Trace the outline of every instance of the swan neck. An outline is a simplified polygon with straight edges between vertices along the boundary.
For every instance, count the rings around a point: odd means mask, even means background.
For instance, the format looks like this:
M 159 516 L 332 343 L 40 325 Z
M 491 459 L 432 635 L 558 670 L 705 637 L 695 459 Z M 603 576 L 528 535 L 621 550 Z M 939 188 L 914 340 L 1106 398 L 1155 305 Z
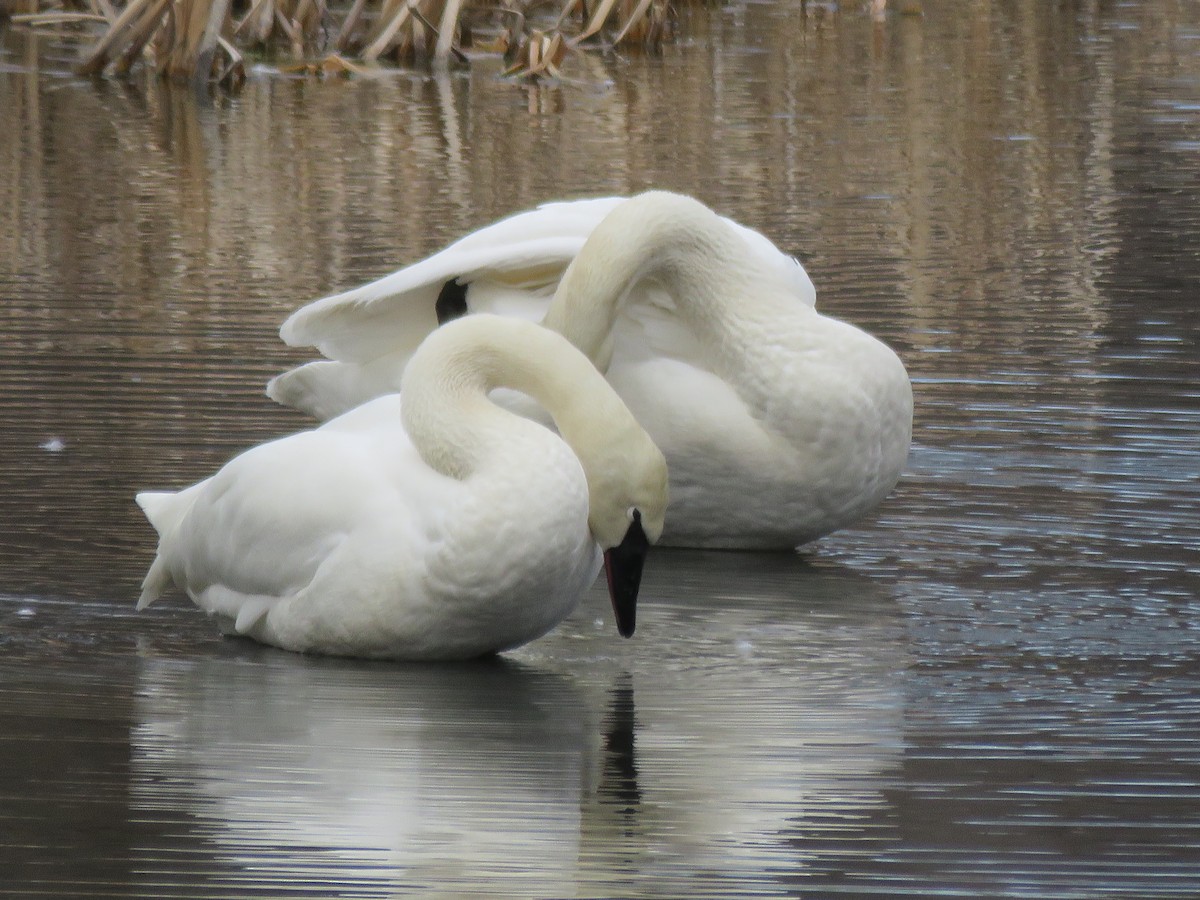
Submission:
M 705 330 L 717 330 L 728 312 L 733 283 L 743 292 L 765 278 L 748 263 L 745 242 L 719 215 L 692 198 L 664 192 L 647 192 L 620 204 L 596 227 L 564 275 L 543 324 L 564 335 L 602 368 L 607 362 L 612 327 L 628 292 L 644 279 L 653 278 L 667 290 L 682 314 Z
M 627 408 L 591 363 L 556 334 L 528 323 L 490 315 L 476 315 L 457 321 L 454 328 L 437 329 L 406 368 L 402 383 L 404 424 L 412 442 L 427 464 L 444 474 L 463 480 L 497 455 L 520 428 L 541 428 L 495 404 L 488 395 L 497 388 L 508 388 L 531 396 L 550 414 L 563 438 L 587 470 L 592 448 L 605 442 L 614 427 L 637 426 Z

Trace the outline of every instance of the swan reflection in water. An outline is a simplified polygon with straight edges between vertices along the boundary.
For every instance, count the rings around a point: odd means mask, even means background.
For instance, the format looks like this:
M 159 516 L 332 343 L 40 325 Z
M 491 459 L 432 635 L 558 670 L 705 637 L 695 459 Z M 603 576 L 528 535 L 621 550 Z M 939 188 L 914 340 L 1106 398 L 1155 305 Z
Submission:
M 579 797 L 590 788 L 597 724 L 588 720 L 590 708 L 571 679 L 499 659 L 475 664 L 393 667 L 302 657 L 294 660 L 268 650 L 236 658 L 183 662 L 161 659 L 146 660 L 134 744 L 135 802 L 154 809 L 183 800 L 192 809 L 198 834 L 214 844 L 224 865 L 256 873 L 264 886 L 306 878 L 352 886 L 384 888 L 404 884 L 454 884 L 479 872 L 535 879 L 568 874 L 577 854 L 568 836 L 579 833 Z
M 164 868 L 188 858 L 188 877 L 236 882 L 246 895 L 301 883 L 372 895 L 412 889 L 422 896 L 456 896 L 485 885 L 490 892 L 520 897 L 720 895 L 785 891 L 836 838 L 836 856 L 866 851 L 900 758 L 904 650 L 896 606 L 860 578 L 826 575 L 792 559 L 684 552 L 656 571 L 638 647 L 616 643 L 602 626 L 604 598 L 596 591 L 559 631 L 510 657 L 456 665 L 402 666 L 299 657 L 232 642 L 219 659 L 144 657 L 133 745 L 133 804 L 143 815 L 165 821 L 187 808 L 186 853 L 173 846 L 146 847 L 145 869 L 159 878 Z M 761 593 L 736 600 L 723 591 L 752 570 Z

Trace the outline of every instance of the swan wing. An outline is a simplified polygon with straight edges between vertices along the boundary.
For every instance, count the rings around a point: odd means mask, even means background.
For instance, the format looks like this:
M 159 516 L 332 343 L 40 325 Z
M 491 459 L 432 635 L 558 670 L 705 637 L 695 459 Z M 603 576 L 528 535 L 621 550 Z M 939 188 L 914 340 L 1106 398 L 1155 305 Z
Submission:
M 399 397 L 388 396 L 316 429 L 254 447 L 235 458 L 214 476 L 176 494 L 143 493 L 137 499 L 160 534 L 158 555 L 150 570 L 139 609 L 149 604 L 173 581 L 202 608 L 232 624 L 237 633 L 248 633 L 275 605 L 300 596 L 315 582 L 322 568 L 352 545 L 354 553 L 363 555 L 364 543 L 387 542 L 387 550 L 366 555 L 388 560 L 388 568 L 418 578 L 439 514 L 454 483 L 424 465 L 403 430 L 398 411 Z M 327 577 L 321 590 L 331 588 Z
M 312 302 L 291 315 L 280 328 L 283 341 L 294 346 L 313 346 L 330 359 L 358 363 L 406 349 L 408 355 L 437 324 L 434 306 L 443 287 L 450 281 L 487 284 L 487 291 L 475 290 L 468 300 L 470 312 L 514 313 L 509 305 L 521 306 L 523 297 L 531 294 L 539 300 L 539 307 L 523 313 L 524 318 L 539 319 L 563 271 L 579 251 L 590 232 L 623 198 L 600 199 L 550 203 L 499 221 L 463 237 L 436 254 L 362 286 Z

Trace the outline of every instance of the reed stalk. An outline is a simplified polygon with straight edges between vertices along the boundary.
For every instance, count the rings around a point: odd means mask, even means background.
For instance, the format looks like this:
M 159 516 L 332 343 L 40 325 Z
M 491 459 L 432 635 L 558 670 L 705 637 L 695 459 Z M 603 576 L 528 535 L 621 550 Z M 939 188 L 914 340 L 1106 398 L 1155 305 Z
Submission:
M 44 23 L 74 21 L 104 24 L 104 29 L 75 68 L 82 75 L 125 74 L 142 58 L 164 77 L 189 81 L 216 80 L 241 66 L 244 47 L 283 47 L 307 71 L 361 73 L 359 62 L 431 60 L 442 65 L 468 61 L 460 47 L 471 39 L 471 23 L 490 19 L 494 41 L 476 46 L 504 52 L 510 75 L 523 78 L 559 77 L 559 68 L 568 52 L 599 40 L 604 46 L 659 45 L 665 38 L 670 0 L 437 0 L 353 0 L 337 28 L 332 43 L 333 56 L 323 63 L 302 62 L 318 52 L 331 17 L 325 0 L 252 0 L 239 21 L 232 18 L 232 0 L 127 0 L 122 9 L 113 7 L 114 0 L 79 0 L 91 13 L 48 11 L 40 16 Z M 530 21 L 546 22 L 546 4 L 560 11 L 549 28 L 535 28 Z

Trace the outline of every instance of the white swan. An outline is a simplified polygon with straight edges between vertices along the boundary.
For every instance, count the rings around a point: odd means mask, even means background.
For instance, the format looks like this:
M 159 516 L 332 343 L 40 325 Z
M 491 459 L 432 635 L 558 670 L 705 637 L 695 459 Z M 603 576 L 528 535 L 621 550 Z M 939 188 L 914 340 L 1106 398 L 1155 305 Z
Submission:
M 603 555 L 619 631 L 631 634 L 644 551 L 661 535 L 666 504 L 666 468 L 661 454 L 593 366 L 561 337 L 536 325 L 490 316 L 471 316 L 432 333 L 412 359 L 403 377 L 403 406 L 397 394 L 376 399 L 316 429 L 250 448 L 215 475 L 179 493 L 140 493 L 136 498 L 160 536 L 157 556 L 146 577 L 138 609 L 154 601 L 172 582 L 238 633 L 291 650 L 402 659 L 466 658 L 518 646 L 547 632 L 568 614 L 594 579 Z M 518 390 L 544 403 L 562 436 L 497 406 L 486 395 L 500 385 Z
M 547 205 L 469 236 L 433 257 L 362 288 L 311 303 L 288 318 L 280 333 L 289 344 L 314 346 L 330 359 L 303 366 L 273 380 L 267 392 L 280 402 L 324 416 L 388 389 L 393 391 L 413 346 L 440 319 L 481 309 L 538 319 L 567 337 L 596 363 L 669 459 L 672 498 L 663 541 L 682 546 L 788 549 L 850 524 L 875 508 L 895 486 L 906 460 L 911 436 L 912 392 L 905 368 L 891 348 L 855 327 L 816 312 L 812 286 L 802 268 L 760 235 L 722 218 L 690 197 L 651 191 L 634 198 Z

